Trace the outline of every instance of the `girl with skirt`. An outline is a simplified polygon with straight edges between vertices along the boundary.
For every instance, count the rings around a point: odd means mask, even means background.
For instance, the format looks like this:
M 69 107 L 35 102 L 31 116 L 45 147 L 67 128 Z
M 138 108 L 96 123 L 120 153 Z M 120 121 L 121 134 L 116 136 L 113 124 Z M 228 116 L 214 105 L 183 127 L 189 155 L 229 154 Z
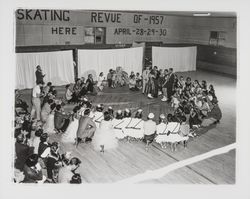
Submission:
M 152 93 L 156 92 L 155 91 L 155 87 L 154 82 L 153 80 L 154 76 L 153 72 L 150 72 L 148 78 L 149 76 L 148 84 L 147 88 L 148 98 L 152 98 L 151 99 L 153 98 Z
M 46 121 L 46 122 L 43 127 L 44 132 L 50 134 L 56 133 L 54 122 L 54 117 L 56 105 L 55 103 L 54 103 L 50 105 L 51 111 Z
M 78 106 L 76 106 L 73 110 L 73 115 L 72 120 L 68 127 L 66 131 L 62 136 L 61 141 L 67 143 L 74 143 L 76 138 L 76 133 L 78 128 L 80 115 L 79 114 L 80 107 Z
M 115 132 L 113 127 L 110 114 L 106 111 L 105 113 L 104 111 L 104 120 L 101 121 L 100 126 L 96 131 L 92 142 L 93 145 L 96 150 L 99 150 L 104 153 L 104 149 L 106 149 L 107 150 L 116 148 L 118 145 L 118 141 L 115 136 Z

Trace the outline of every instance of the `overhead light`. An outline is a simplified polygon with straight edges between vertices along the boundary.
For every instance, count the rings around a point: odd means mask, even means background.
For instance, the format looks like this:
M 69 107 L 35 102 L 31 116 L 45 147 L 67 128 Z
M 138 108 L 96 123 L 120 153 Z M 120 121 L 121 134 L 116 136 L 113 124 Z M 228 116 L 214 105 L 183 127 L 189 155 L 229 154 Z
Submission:
M 194 13 L 193 16 L 210 16 L 212 14 L 210 13 Z

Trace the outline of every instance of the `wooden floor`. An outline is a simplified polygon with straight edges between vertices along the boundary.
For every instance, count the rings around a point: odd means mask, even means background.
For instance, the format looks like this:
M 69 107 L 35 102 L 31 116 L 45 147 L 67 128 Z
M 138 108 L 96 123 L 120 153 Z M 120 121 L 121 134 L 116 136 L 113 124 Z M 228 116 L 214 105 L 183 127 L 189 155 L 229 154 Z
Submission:
M 80 144 L 77 149 L 71 144 L 60 143 L 61 151 L 72 151 L 74 155 L 82 160 L 82 165 L 78 170 L 86 183 L 105 183 L 116 182 L 150 170 L 158 169 L 179 161 L 184 160 L 227 145 L 236 142 L 236 80 L 229 77 L 202 71 L 180 73 L 185 77 L 190 76 L 192 79 L 207 80 L 208 84 L 212 83 L 215 88 L 223 115 L 221 122 L 216 126 L 201 131 L 199 137 L 190 140 L 185 150 L 182 145 L 178 145 L 178 151 L 172 152 L 168 149 L 161 149 L 158 144 L 154 143 L 148 152 L 145 149 L 145 145 L 140 142 L 119 142 L 119 147 L 112 151 L 107 151 L 103 154 L 94 150 L 91 144 Z M 169 173 L 160 179 L 144 181 L 140 183 L 157 183 L 180 184 L 235 184 L 235 160 L 236 152 L 234 150 L 224 154 L 218 155 L 173 171 Z M 167 104 L 160 101 L 160 99 L 148 99 L 139 92 L 132 93 L 126 88 L 120 89 L 107 89 L 101 94 L 94 97 L 90 97 L 94 104 L 103 103 L 106 107 L 111 105 L 115 109 L 121 109 L 129 107 L 133 110 L 141 107 L 144 111 L 144 117 L 150 112 L 154 112 L 157 118 L 160 113 L 169 113 L 172 111 Z M 22 91 L 24 98 L 30 101 L 30 89 Z M 60 141 L 60 136 L 52 135 L 51 140 Z M 59 95 L 63 95 L 64 88 L 58 87 Z M 72 110 L 72 104 L 65 109 Z

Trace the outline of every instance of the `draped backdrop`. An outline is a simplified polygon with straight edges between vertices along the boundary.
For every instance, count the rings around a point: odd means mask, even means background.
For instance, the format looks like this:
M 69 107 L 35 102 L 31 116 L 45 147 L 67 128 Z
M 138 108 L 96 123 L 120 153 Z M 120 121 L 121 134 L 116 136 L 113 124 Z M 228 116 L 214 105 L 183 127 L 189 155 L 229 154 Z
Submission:
M 16 88 L 18 89 L 33 88 L 35 85 L 36 78 L 35 76 L 36 66 L 40 64 L 43 73 L 47 75 L 43 78 L 45 83 L 50 81 L 55 86 L 63 85 L 74 82 L 74 75 L 73 58 L 72 51 L 67 51 L 46 52 L 36 53 L 16 53 Z
M 123 70 L 130 74 L 131 71 L 138 72 L 142 73 L 143 53 L 143 47 L 138 47 L 134 48 L 119 49 L 97 50 L 78 50 L 78 76 L 80 77 L 84 77 L 86 78 L 88 74 L 92 73 L 95 80 L 98 77 L 100 72 L 103 72 L 105 77 L 106 77 L 109 70 L 110 69 L 116 69 L 116 67 L 121 66 Z
M 173 68 L 174 72 L 191 71 L 197 70 L 196 69 L 196 62 L 197 48 L 198 47 L 195 46 L 191 47 L 152 47 L 152 62 L 153 66 L 158 66 L 158 68 L 166 69 L 171 68 Z

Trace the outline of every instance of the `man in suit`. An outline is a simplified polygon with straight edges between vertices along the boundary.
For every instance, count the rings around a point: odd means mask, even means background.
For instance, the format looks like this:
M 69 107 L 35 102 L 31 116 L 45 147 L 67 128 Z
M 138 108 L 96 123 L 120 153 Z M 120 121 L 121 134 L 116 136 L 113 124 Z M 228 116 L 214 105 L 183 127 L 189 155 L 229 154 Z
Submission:
M 167 88 L 167 93 L 168 101 L 166 102 L 170 102 L 171 100 L 171 98 L 173 94 L 174 77 L 173 68 L 170 68 L 169 71 L 169 76 L 168 81 L 166 86 Z
M 84 111 L 84 115 L 80 117 L 79 122 L 79 124 L 77 132 L 76 146 L 81 142 L 85 142 L 92 141 L 92 137 L 93 137 L 96 130 L 96 125 L 94 121 L 89 117 L 90 113 L 91 110 L 88 108 Z
M 143 95 L 145 93 L 147 93 L 147 87 L 146 89 L 149 79 L 149 75 L 150 71 L 148 65 L 145 70 L 144 70 L 142 74 L 143 80 L 143 86 L 142 91 Z
M 36 68 L 37 68 L 36 73 L 35 71 L 36 79 L 36 84 L 40 84 L 40 83 L 44 84 L 43 77 L 44 79 L 45 74 L 42 73 L 42 70 L 39 64 Z
M 158 97 L 159 83 L 159 78 L 160 74 L 158 70 L 158 67 L 156 66 L 154 66 L 153 71 L 153 75 L 154 73 L 153 77 L 154 85 L 155 88 L 153 93 L 152 94 L 154 98 L 157 98 Z

